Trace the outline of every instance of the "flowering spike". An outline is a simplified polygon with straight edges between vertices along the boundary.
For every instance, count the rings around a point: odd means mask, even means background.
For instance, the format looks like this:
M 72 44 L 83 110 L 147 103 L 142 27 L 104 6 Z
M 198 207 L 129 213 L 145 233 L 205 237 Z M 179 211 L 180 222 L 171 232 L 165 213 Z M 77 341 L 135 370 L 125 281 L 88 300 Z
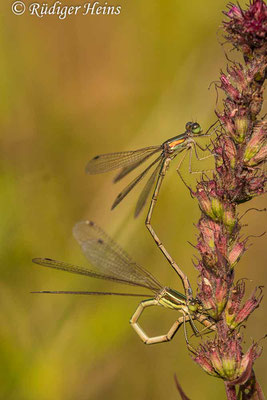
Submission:
M 225 314 L 226 322 L 230 329 L 234 329 L 246 320 L 249 316 L 259 305 L 263 297 L 262 294 L 262 288 L 260 287 L 255 289 L 249 299 L 245 303 L 241 308 L 240 304 L 245 292 L 245 285 L 244 281 L 239 281 L 236 285 L 232 290 L 231 294 L 228 301 L 227 306 L 225 310 Z
M 249 119 L 246 117 L 248 116 L 237 116 L 234 121 L 235 125 L 235 130 L 236 136 L 235 134 L 234 140 L 238 143 L 243 143 L 245 139 L 248 132 L 249 126 Z
M 246 250 L 246 240 L 241 240 L 241 226 L 237 210 L 238 205 L 264 193 L 267 177 L 263 167 L 267 157 L 267 122 L 258 118 L 263 102 L 263 85 L 267 66 L 266 47 L 267 19 L 267 7 L 262 0 L 252 0 L 245 11 L 239 5 L 230 4 L 225 14 L 227 18 L 223 24 L 225 38 L 237 49 L 243 52 L 244 64 L 232 62 L 220 76 L 220 83 L 218 88 L 224 92 L 223 110 L 215 110 L 216 114 L 221 123 L 220 131 L 213 143 L 215 158 L 215 171 L 212 178 L 202 177 L 192 195 L 198 200 L 201 212 L 201 216 L 197 226 L 199 232 L 197 240 L 198 261 L 195 266 L 199 273 L 197 298 L 202 304 L 204 313 L 209 320 L 213 320 L 217 332 L 216 337 L 201 344 L 194 353 L 194 360 L 210 375 L 224 380 L 228 400 L 236 400 L 236 385 L 240 385 L 240 394 L 245 388 L 251 392 L 251 397 L 243 396 L 245 400 L 252 400 L 254 394 L 260 394 L 259 386 L 255 384 L 253 365 L 262 352 L 257 344 L 252 344 L 246 353 L 242 352 L 242 338 L 238 329 L 259 305 L 262 299 L 262 289 L 257 287 L 244 303 L 245 289 L 245 281 L 241 280 L 234 284 L 234 275 L 239 261 Z
M 227 382 L 227 383 L 232 385 L 243 384 L 247 382 L 251 375 L 254 361 L 260 356 L 262 349 L 256 344 L 252 345 L 244 355 L 241 345 L 242 337 L 236 330 L 230 333 L 224 320 L 217 324 L 218 330 L 218 336 L 211 340 L 208 340 L 199 346 L 193 358 L 196 363 L 200 365 L 205 372 L 215 377 L 219 377 Z
M 249 166 L 253 167 L 258 165 L 266 159 L 267 155 L 267 121 L 261 121 L 255 126 L 250 139 L 247 144 L 244 154 L 244 163 Z
M 241 8 L 231 4 L 229 6 L 229 11 L 224 13 L 229 19 L 223 23 L 226 34 L 226 38 L 236 47 L 240 47 L 247 57 L 252 57 L 252 53 L 255 48 L 261 48 L 265 42 L 267 26 L 266 25 L 266 21 L 267 7 L 263 0 L 253 0 L 248 10 L 244 11 Z

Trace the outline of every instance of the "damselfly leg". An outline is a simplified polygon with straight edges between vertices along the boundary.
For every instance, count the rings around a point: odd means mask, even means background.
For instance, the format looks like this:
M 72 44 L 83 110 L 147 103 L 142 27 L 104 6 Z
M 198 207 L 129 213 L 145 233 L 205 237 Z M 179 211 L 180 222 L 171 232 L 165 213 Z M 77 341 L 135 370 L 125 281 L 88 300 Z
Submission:
M 183 319 L 184 333 L 184 335 L 186 343 L 188 350 L 194 354 L 196 354 L 194 347 L 190 344 L 187 332 L 186 323 L 187 322 L 189 322 L 194 333 L 190 337 L 194 336 L 198 337 L 202 336 L 202 332 L 203 332 L 207 330 L 209 331 L 205 333 L 211 333 L 215 331 L 216 330 L 214 321 L 211 321 L 208 317 L 204 315 L 199 313 L 195 315 L 186 315 L 184 312 L 183 316 L 179 319 Z M 193 320 L 195 320 L 206 326 L 200 331 L 197 330 L 197 334 L 195 331 L 192 324 L 193 324 Z

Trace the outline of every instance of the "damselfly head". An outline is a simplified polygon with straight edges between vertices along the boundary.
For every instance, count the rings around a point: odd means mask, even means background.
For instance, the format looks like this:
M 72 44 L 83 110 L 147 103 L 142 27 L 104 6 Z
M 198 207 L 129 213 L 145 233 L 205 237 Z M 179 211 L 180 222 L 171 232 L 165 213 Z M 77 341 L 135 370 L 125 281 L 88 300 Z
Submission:
M 201 311 L 202 307 L 201 303 L 196 299 L 193 299 L 189 301 L 188 306 L 189 310 L 193 312 Z
M 195 122 L 187 122 L 185 126 L 186 131 L 188 134 L 199 135 L 202 133 L 202 129 L 199 123 Z

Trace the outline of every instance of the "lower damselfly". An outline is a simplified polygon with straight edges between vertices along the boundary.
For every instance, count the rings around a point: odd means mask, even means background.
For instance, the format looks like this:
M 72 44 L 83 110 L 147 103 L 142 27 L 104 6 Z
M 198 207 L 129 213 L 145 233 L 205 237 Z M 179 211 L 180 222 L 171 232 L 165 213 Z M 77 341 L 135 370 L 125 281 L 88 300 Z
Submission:
M 151 294 L 104 292 L 58 290 L 56 291 L 45 290 L 31 292 L 35 293 L 58 294 L 95 295 L 136 296 L 138 297 L 150 298 L 141 302 L 130 320 L 131 325 L 145 344 L 150 344 L 159 343 L 171 340 L 184 322 L 189 322 L 194 332 L 198 335 L 198 331 L 193 321 L 195 320 L 201 323 L 207 329 L 214 330 L 212 321 L 208 315 L 204 313 L 202 305 L 200 301 L 196 299 L 189 299 L 183 294 L 173 289 L 163 286 L 152 274 L 132 260 L 128 254 L 99 227 L 93 221 L 83 221 L 76 224 L 73 229 L 73 235 L 80 245 L 84 254 L 87 259 L 96 269 L 94 270 L 47 258 L 34 258 L 33 262 L 39 265 L 89 277 L 107 280 L 117 283 L 130 285 L 148 290 Z M 172 325 L 167 334 L 153 337 L 149 337 L 144 331 L 138 323 L 138 321 L 144 309 L 152 306 L 161 306 L 178 311 L 182 314 Z
M 195 140 L 196 137 L 203 137 L 212 135 L 208 132 L 217 122 L 217 121 L 208 129 L 207 133 L 203 133 L 200 125 L 196 122 L 188 122 L 185 126 L 185 132 L 174 137 L 157 146 L 152 146 L 144 148 L 138 150 L 104 154 L 96 156 L 87 163 L 86 170 L 87 174 L 98 174 L 121 168 L 121 170 L 114 179 L 114 183 L 120 180 L 153 156 L 156 156 L 155 160 L 136 177 L 117 197 L 112 205 L 112 209 L 116 207 L 125 197 L 146 175 L 153 167 L 155 167 L 140 195 L 135 210 L 135 217 L 137 217 L 143 208 L 155 183 L 154 190 L 145 223 L 154 240 L 168 261 L 178 274 L 182 280 L 184 288 L 188 296 L 192 296 L 192 291 L 188 280 L 186 276 L 170 255 L 156 233 L 151 224 L 152 215 L 157 201 L 162 183 L 170 163 L 177 155 L 185 151 L 178 163 L 177 170 L 178 173 L 189 150 L 189 171 L 192 173 L 200 171 L 192 171 L 191 166 L 192 155 L 193 149 L 198 160 L 203 160 L 211 156 L 211 154 L 202 158 L 198 156 L 197 147 L 204 151 L 207 149 L 200 146 Z

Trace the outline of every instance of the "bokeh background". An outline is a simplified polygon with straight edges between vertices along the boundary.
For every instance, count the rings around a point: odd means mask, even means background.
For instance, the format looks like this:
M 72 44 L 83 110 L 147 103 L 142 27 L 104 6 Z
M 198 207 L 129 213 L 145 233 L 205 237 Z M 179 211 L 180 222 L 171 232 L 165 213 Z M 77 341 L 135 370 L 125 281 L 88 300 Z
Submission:
M 86 176 L 84 170 L 87 160 L 99 153 L 134 149 L 160 143 L 182 131 L 187 120 L 198 120 L 206 130 L 215 120 L 216 91 L 208 86 L 218 79 L 220 69 L 226 66 L 219 27 L 227 1 L 188 1 L 121 0 L 122 11 L 120 16 L 73 16 L 61 21 L 52 16 L 39 19 L 28 15 L 16 16 L 11 13 L 11 0 L 1 3 L 0 59 L 1 187 L 0 259 L 1 263 L 0 302 L 0 398 L 21 400 L 154 399 L 179 399 L 172 376 L 176 373 L 187 395 L 193 399 L 225 399 L 224 388 L 221 382 L 204 374 L 191 360 L 186 349 L 182 330 L 170 343 L 148 347 L 142 344 L 128 323 L 139 299 L 36 295 L 30 294 L 32 290 L 126 290 L 107 282 L 95 281 L 61 272 L 39 268 L 30 262 L 33 257 L 49 257 L 83 265 L 86 261 L 72 235 L 72 227 L 78 220 L 93 219 L 123 246 L 140 264 L 145 266 L 165 284 L 182 291 L 181 283 L 152 241 L 144 225 L 145 213 L 137 220 L 132 219 L 138 188 L 114 211 L 109 211 L 113 200 L 125 183 L 112 185 L 113 174 Z M 164 183 L 153 221 L 156 230 L 172 255 L 188 274 L 193 283 L 198 275 L 192 265 L 194 250 L 187 242 L 196 242 L 196 230 L 194 226 L 200 216 L 198 206 L 179 179 L 173 165 Z M 252 245 L 237 267 L 236 278 L 247 277 L 247 295 L 257 285 L 263 285 L 266 277 L 264 266 L 264 237 L 251 239 Z M 165 333 L 177 315 L 173 311 L 151 309 L 141 321 L 150 334 Z M 264 334 L 264 303 L 251 317 L 245 333 L 246 339 L 245 349 Z M 260 235 L 264 230 L 264 214 L 251 211 L 244 219 L 244 235 Z M 255 369 L 263 388 L 266 384 L 263 355 L 257 362 Z M 240 213 L 250 207 L 263 207 L 264 198 L 258 198 L 240 207 Z M 188 176 L 188 164 L 182 172 L 191 184 L 196 177 Z M 207 168 L 211 164 L 203 162 L 200 168 Z

